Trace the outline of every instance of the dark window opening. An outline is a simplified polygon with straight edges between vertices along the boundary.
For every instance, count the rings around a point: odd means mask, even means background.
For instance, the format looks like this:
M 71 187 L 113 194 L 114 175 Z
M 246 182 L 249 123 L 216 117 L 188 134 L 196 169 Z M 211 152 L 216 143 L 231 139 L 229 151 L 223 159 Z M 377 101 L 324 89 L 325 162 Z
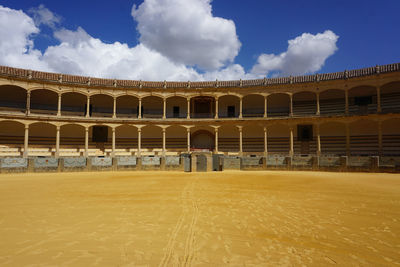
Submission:
M 362 97 L 355 97 L 354 100 L 354 104 L 360 106 L 365 106 L 371 104 L 372 104 L 372 96 L 364 96 Z
M 235 106 L 228 106 L 227 109 L 227 113 L 228 117 L 235 117 Z
M 173 117 L 175 118 L 179 118 L 180 110 L 179 106 L 174 106 L 173 109 Z
M 93 126 L 92 137 L 92 141 L 98 143 L 103 143 L 108 141 L 108 127 L 106 126 Z
M 313 138 L 313 129 L 312 125 L 298 125 L 298 141 L 311 141 Z

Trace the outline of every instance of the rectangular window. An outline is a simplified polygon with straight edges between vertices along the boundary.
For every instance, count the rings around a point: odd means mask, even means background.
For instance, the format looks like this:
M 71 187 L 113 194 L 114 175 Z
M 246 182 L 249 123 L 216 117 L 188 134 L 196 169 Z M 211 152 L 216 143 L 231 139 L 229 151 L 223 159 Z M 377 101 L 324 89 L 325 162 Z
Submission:
M 173 117 L 175 118 L 179 118 L 180 110 L 179 106 L 174 106 L 173 109 Z
M 235 117 L 235 106 L 228 106 L 227 109 L 227 113 L 228 117 Z
M 297 132 L 298 141 L 312 141 L 313 137 L 313 129 L 312 125 L 298 125 Z
M 101 143 L 109 141 L 108 140 L 108 127 L 106 126 L 93 126 L 92 129 L 92 141 L 97 143 Z

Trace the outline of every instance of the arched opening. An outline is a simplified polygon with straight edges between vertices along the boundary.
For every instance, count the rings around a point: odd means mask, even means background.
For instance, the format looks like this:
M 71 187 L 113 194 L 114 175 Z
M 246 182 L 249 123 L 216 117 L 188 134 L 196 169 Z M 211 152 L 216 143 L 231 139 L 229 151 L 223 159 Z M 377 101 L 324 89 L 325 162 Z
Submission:
M 62 94 L 61 109 L 61 114 L 64 116 L 85 116 L 86 112 L 87 97 L 83 94 L 74 92 L 69 92 L 71 93 L 66 93 Z
M 174 125 L 175 126 L 168 127 L 166 130 L 166 148 L 171 151 L 177 151 L 181 152 L 187 150 L 187 130 L 185 127 Z
M 83 155 L 85 147 L 85 129 L 83 126 L 75 124 L 68 124 L 60 127 L 60 156 L 76 156 Z
M 316 139 L 316 127 L 311 123 L 302 123 L 293 127 L 294 143 L 294 154 L 303 155 L 307 155 L 316 154 L 317 149 L 316 146 L 317 146 Z
M 248 95 L 243 98 L 243 117 L 263 117 L 264 115 L 264 108 L 265 100 L 264 96 L 256 94 L 250 94 L 252 95 Z
M 25 89 L 17 86 L 9 85 L 2 85 L 4 86 L 0 86 L 0 110 L 4 111 L 11 112 L 25 113 L 26 109 L 26 105 L 27 93 Z
M 250 126 L 245 126 L 244 125 L 242 135 L 243 133 L 243 151 L 246 152 L 264 152 L 264 128 L 258 125 L 248 125 Z
M 382 155 L 389 156 L 400 156 L 400 119 L 396 118 L 398 119 L 390 119 L 382 122 Z
M 345 124 L 337 122 L 327 122 L 321 124 L 320 127 L 321 152 L 321 154 L 332 155 L 346 155 L 346 128 Z
M 212 151 L 215 147 L 215 140 L 214 129 L 211 127 L 206 127 L 208 126 L 203 127 L 199 126 L 201 127 L 197 127 L 191 128 L 191 150 L 208 150 Z
M 131 155 L 133 151 L 137 151 L 138 145 L 138 131 L 136 127 L 129 125 L 122 125 L 117 127 L 115 131 L 116 139 L 116 154 L 121 155 Z
M 240 137 L 239 130 L 236 126 L 232 125 L 224 125 L 219 128 L 218 133 L 218 150 L 224 152 L 239 152 L 240 150 Z
M 30 109 L 31 113 L 46 114 L 53 115 L 57 115 L 58 107 L 58 94 L 53 91 L 45 89 L 37 89 L 39 90 L 34 90 L 31 92 L 30 101 Z
M 320 93 L 320 114 L 323 115 L 333 114 L 334 115 L 341 115 L 345 113 L 345 92 L 344 90 L 334 89 L 330 89 L 324 91 Z
M 112 147 L 112 131 L 111 127 L 104 125 L 95 125 L 90 127 L 89 128 L 89 156 L 103 156 L 111 153 Z
M 359 120 L 354 122 L 349 125 L 350 129 L 350 154 L 359 156 L 364 155 L 364 156 L 373 155 L 378 155 L 378 123 L 370 120 Z
M 381 93 L 381 108 L 382 112 L 386 113 L 390 113 L 399 112 L 400 110 L 400 82 L 392 82 L 392 83 L 385 84 L 385 85 L 381 87 L 380 95 Z
M 317 111 L 316 94 L 313 92 L 309 92 L 305 91 L 303 92 L 295 93 L 293 96 L 293 115 L 296 116 L 306 116 L 315 115 Z
M 143 127 L 141 131 L 141 147 L 143 151 L 162 151 L 162 130 L 160 127 L 152 125 L 148 125 L 144 127 Z
M 56 126 L 52 125 L 53 124 L 38 122 L 40 123 L 34 123 L 29 126 L 29 142 L 28 140 L 29 148 L 29 156 L 51 156 L 53 151 L 55 153 L 56 139 Z
M 167 99 L 166 108 L 166 117 L 169 118 L 186 118 L 187 116 L 187 99 L 183 97 L 175 96 Z
M 377 112 L 377 91 L 375 87 L 369 86 L 359 86 L 350 89 L 348 93 L 349 101 L 349 114 L 368 114 Z
M 236 96 L 232 95 L 227 95 L 220 97 L 218 100 L 218 116 L 221 118 L 235 117 L 239 117 L 240 109 L 240 98 Z
M 268 153 L 277 154 L 285 154 L 285 155 L 289 154 L 290 146 L 290 131 L 289 126 L 282 124 L 274 124 L 268 127 Z
M 203 96 L 199 96 L 197 97 L 191 98 L 191 117 L 194 118 L 213 118 L 215 114 L 215 100 L 213 97 Z
M 102 94 L 99 94 L 91 96 L 90 100 L 90 104 L 91 116 L 96 117 L 112 117 L 113 113 L 114 103 L 113 97 L 106 95 Z
M 285 117 L 289 116 L 290 110 L 290 98 L 288 94 L 280 93 L 275 93 L 277 94 L 272 94 L 268 96 L 267 113 L 269 117 Z
M 159 97 L 153 96 L 149 96 L 142 99 L 142 116 L 145 118 L 162 118 L 163 114 L 163 99 Z
M 21 123 L 13 121 L 0 121 L 0 156 L 20 156 L 22 149 L 24 145 L 24 136 L 25 126 Z
M 126 95 L 117 98 L 116 103 L 116 116 L 120 118 L 137 118 L 138 116 L 138 104 L 139 102 L 137 97 Z

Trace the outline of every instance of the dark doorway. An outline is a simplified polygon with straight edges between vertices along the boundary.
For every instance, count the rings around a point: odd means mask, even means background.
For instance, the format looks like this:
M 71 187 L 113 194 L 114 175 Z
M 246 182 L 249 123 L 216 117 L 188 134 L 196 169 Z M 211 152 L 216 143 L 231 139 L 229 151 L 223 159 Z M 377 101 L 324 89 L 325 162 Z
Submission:
M 228 117 L 235 117 L 235 106 L 228 106 L 227 109 L 227 113 Z
M 199 172 L 206 172 L 207 170 L 207 157 L 204 155 L 197 155 L 196 158 L 196 171 Z
M 313 138 L 313 129 L 312 125 L 298 125 L 298 141 L 311 141 Z
M 98 143 L 106 143 L 108 140 L 108 127 L 106 126 L 93 126 L 92 137 L 92 141 Z
M 174 106 L 173 109 L 173 117 L 175 118 L 179 118 L 180 110 L 179 106 Z

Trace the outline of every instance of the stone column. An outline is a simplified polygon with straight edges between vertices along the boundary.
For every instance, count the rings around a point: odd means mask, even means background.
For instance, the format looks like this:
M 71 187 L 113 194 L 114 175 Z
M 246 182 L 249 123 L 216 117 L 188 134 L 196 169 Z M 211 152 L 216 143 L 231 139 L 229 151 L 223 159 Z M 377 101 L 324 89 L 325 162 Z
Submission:
M 243 131 L 242 126 L 238 126 L 239 132 L 239 153 L 242 154 L 243 152 Z
M 60 153 L 60 126 L 57 126 L 56 129 L 56 150 L 55 157 L 58 158 Z
M 381 89 L 378 85 L 377 90 L 377 111 L 379 114 L 382 110 L 381 109 Z
M 187 119 L 190 119 L 190 110 L 191 112 L 190 107 L 190 98 L 187 98 Z
M 88 148 L 89 150 L 89 127 L 85 127 L 85 157 L 88 157 L 89 156 L 88 152 L 89 154 Z
M 166 119 L 166 98 L 163 98 L 163 117 L 161 118 Z
M 219 102 L 217 97 L 215 100 L 215 119 L 218 119 L 219 117 L 219 113 L 218 115 L 219 111 Z
M 267 116 L 267 110 L 268 100 L 268 96 L 264 96 L 264 113 L 263 117 L 266 118 L 267 118 L 268 114 Z
M 215 129 L 215 153 L 218 153 L 218 128 L 217 127 L 213 128 Z
M 379 156 L 382 156 L 383 149 L 383 145 L 382 130 L 382 121 L 379 121 L 378 124 L 378 150 Z
M 90 117 L 90 96 L 87 96 L 87 102 L 86 113 L 86 117 Z
M 268 136 L 267 127 L 264 127 L 264 156 L 267 157 L 268 153 L 268 138 L 267 140 Z
M 293 95 L 291 94 L 289 94 L 290 100 L 290 111 L 289 116 L 292 117 L 293 115 Z
M 23 157 L 26 158 L 28 157 L 28 150 L 29 134 L 29 125 L 25 125 L 24 143 L 24 150 Z
M 61 116 L 61 109 L 62 99 L 62 95 L 63 94 L 59 93 L 58 98 L 58 105 L 57 116 Z
M 162 153 L 163 157 L 165 157 L 166 149 L 166 128 L 162 128 Z
M 31 93 L 29 90 L 27 93 L 26 109 L 26 114 L 29 115 L 30 115 L 30 105 Z
M 320 131 L 320 125 L 318 124 L 316 124 L 316 128 L 317 140 L 317 156 L 320 157 L 321 153 L 321 146 Z
M 316 94 L 317 108 L 316 115 L 319 116 L 320 114 L 320 94 L 318 91 Z
M 191 135 L 190 128 L 187 128 L 187 151 L 190 152 L 190 137 Z
M 293 128 L 291 125 L 290 130 L 290 149 L 289 153 L 290 157 L 293 157 L 294 153 L 294 137 Z
M 110 156 L 115 157 L 115 153 L 116 141 L 116 129 L 114 128 L 112 128 L 112 155 Z
M 348 91 L 346 88 L 345 93 L 345 114 L 348 115 L 349 113 L 349 102 L 348 95 Z
M 141 154 L 141 128 L 138 128 L 138 155 L 140 158 Z
M 117 99 L 115 96 L 113 99 L 113 116 L 111 117 L 116 118 L 116 114 L 117 104 Z
M 239 118 L 242 118 L 243 116 L 243 99 L 244 98 L 240 97 L 240 105 L 239 114 Z
M 142 102 L 141 98 L 139 98 L 138 111 L 138 118 L 141 119 L 142 117 Z
M 349 123 L 346 123 L 346 155 L 349 156 L 350 156 L 350 130 Z

